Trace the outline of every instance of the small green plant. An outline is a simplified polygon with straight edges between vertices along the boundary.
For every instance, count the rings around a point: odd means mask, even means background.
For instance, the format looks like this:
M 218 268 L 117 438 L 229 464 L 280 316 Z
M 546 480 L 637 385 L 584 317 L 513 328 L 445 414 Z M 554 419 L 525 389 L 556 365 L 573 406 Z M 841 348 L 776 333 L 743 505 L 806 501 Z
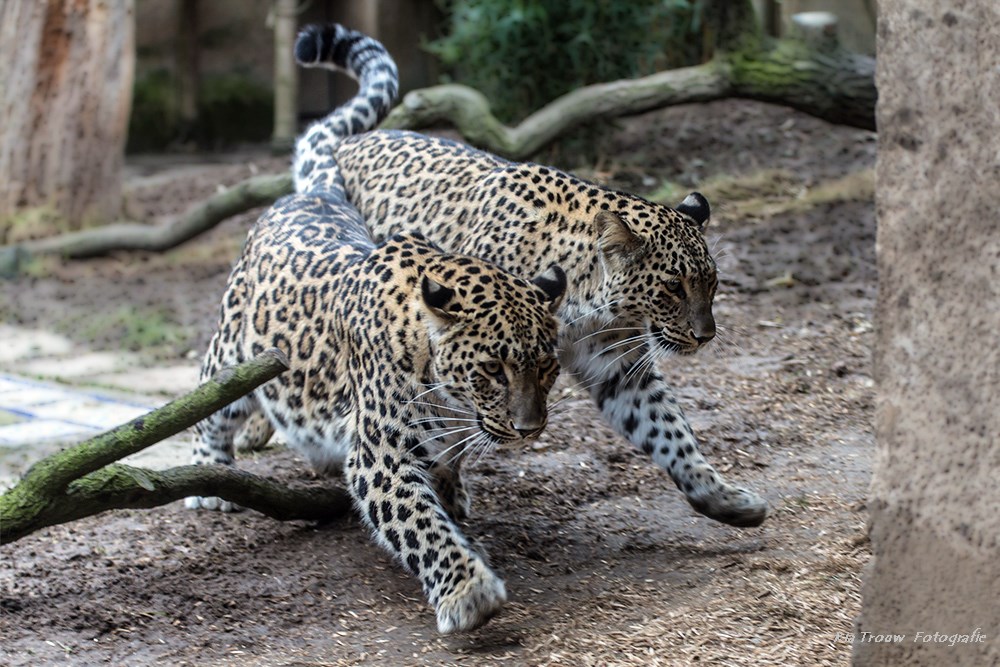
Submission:
M 644 75 L 663 69 L 695 64 L 702 59 L 702 0 L 482 0 L 441 0 L 442 7 L 449 17 L 447 35 L 426 45 L 449 70 L 451 77 L 483 92 L 489 98 L 498 118 L 508 121 L 523 117 L 566 92 L 590 84 Z
M 140 351 L 170 345 L 177 347 L 185 343 L 187 337 L 182 327 L 172 321 L 165 313 L 155 310 L 145 310 L 130 305 L 122 306 L 113 312 L 100 314 L 85 320 L 79 330 L 84 339 L 92 341 L 117 341 L 121 348 L 133 351 Z
M 48 237 L 70 230 L 70 225 L 66 220 L 52 205 L 39 206 L 21 209 L 10 215 L 0 218 L 0 244 L 14 244 L 34 239 Z

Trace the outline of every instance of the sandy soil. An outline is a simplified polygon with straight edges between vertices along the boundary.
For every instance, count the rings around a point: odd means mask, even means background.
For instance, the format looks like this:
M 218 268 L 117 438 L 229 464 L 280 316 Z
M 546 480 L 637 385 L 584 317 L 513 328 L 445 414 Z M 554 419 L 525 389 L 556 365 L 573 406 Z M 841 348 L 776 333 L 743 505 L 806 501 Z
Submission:
M 874 216 L 870 198 L 849 195 L 791 211 L 782 201 L 803 200 L 819 185 L 873 165 L 873 135 L 829 125 L 787 110 L 749 102 L 734 101 L 666 110 L 620 123 L 594 175 L 645 194 L 665 180 L 724 193 L 709 232 L 723 271 L 715 315 L 724 332 L 705 353 L 664 363 L 709 458 L 731 478 L 764 492 L 773 514 L 762 528 L 740 530 L 713 523 L 690 510 L 666 475 L 605 428 L 578 388 L 561 383 L 556 392 L 570 396 L 540 441 L 525 451 L 495 453 L 473 468 L 474 512 L 465 529 L 487 547 L 494 566 L 506 579 L 511 601 L 500 616 L 468 636 L 440 637 L 417 584 L 374 546 L 354 517 L 325 526 L 275 522 L 254 513 L 224 516 L 186 511 L 179 503 L 152 511 L 121 511 L 50 529 L 0 548 L 0 663 L 14 665 L 72 664 L 267 665 L 846 665 L 851 646 L 835 641 L 860 609 L 860 573 L 868 557 L 865 498 L 873 454 L 872 311 L 875 297 Z M 254 214 L 231 220 L 185 247 L 162 256 L 125 255 L 73 265 L 43 264 L 30 277 L 1 285 L 0 317 L 85 337 L 95 346 L 114 349 L 124 343 L 120 326 L 84 329 L 79 323 L 119 313 L 125 303 L 139 316 L 154 312 L 169 333 L 142 351 L 156 364 L 198 353 L 207 341 L 228 270 Z M 253 172 L 281 169 L 282 161 L 244 156 L 230 163 L 182 168 L 146 160 L 132 167 L 132 212 L 169 213 Z M 276 448 L 240 464 L 293 482 L 311 479 L 292 455 Z M 718 186 L 720 181 L 783 169 L 769 206 L 737 206 L 762 194 Z

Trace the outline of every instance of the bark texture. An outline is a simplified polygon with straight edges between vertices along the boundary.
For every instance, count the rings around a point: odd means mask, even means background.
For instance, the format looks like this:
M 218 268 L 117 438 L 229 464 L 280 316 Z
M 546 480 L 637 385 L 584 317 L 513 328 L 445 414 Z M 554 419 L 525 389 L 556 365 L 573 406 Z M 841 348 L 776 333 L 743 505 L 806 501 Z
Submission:
M 294 45 L 297 33 L 298 0 L 275 0 L 273 5 L 275 58 L 274 63 L 274 125 L 271 143 L 273 152 L 289 152 L 293 148 L 297 133 L 298 105 L 298 67 L 294 59 Z
M 122 166 L 132 92 L 134 61 L 133 0 L 41 0 L 4 2 L 0 7 L 0 116 L 5 120 L 0 126 L 0 218 L 25 208 L 51 207 L 76 228 L 87 222 L 113 220 L 120 211 Z
M 1000 666 L 1000 466 L 1000 280 L 1000 237 L 997 233 L 997 213 L 1000 209 L 1000 109 L 1000 5 L 994 2 L 956 3 L 949 0 L 881 0 L 879 4 L 878 36 L 880 99 L 876 203 L 878 279 L 877 332 L 874 372 L 879 388 L 875 423 L 877 446 L 868 506 L 872 561 L 866 569 L 862 611 L 854 636 L 854 664 L 859 667 Z M 864 633 L 901 635 L 901 642 L 866 641 Z
M 17 485 L 0 496 L 0 543 L 12 542 L 42 528 L 94 515 L 110 509 L 156 507 L 190 495 L 220 496 L 278 519 L 329 519 L 348 511 L 350 503 L 345 490 L 324 488 L 294 489 L 248 473 L 220 466 L 186 466 L 159 472 L 114 463 L 187 428 L 288 369 L 288 361 L 279 350 L 270 350 L 237 367 L 224 369 L 214 378 L 191 393 L 161 408 L 78 445 L 62 451 L 36 463 Z

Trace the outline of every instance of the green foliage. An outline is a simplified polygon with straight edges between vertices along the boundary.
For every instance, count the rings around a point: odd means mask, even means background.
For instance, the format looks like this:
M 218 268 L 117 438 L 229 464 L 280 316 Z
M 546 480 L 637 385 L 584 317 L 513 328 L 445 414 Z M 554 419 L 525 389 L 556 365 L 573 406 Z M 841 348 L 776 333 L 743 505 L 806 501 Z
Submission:
M 150 151 L 165 148 L 176 137 L 178 116 L 175 87 L 171 74 L 166 69 L 158 69 L 136 78 L 134 83 L 132 106 L 129 122 L 127 151 L 132 152 Z
M 184 127 L 180 118 L 177 100 L 177 86 L 173 75 L 165 69 L 158 69 L 135 80 L 127 150 L 133 152 L 164 150 L 179 144 L 192 142 L 199 147 L 211 149 L 223 148 L 244 142 L 262 142 L 270 137 L 273 124 L 273 91 L 249 75 L 237 72 L 204 76 L 199 85 L 199 105 L 197 118 L 192 127 Z
M 269 139 L 273 128 L 273 94 L 271 90 L 248 75 L 237 73 L 228 73 L 205 77 L 201 84 L 196 137 L 200 146 L 219 148 L 242 142 L 260 142 Z
M 448 34 L 426 46 L 450 70 L 452 78 L 480 90 L 488 97 L 497 117 L 507 122 L 522 117 L 568 91 L 590 84 L 645 75 L 659 70 L 699 63 L 702 56 L 702 0 L 439 0 L 449 16 Z

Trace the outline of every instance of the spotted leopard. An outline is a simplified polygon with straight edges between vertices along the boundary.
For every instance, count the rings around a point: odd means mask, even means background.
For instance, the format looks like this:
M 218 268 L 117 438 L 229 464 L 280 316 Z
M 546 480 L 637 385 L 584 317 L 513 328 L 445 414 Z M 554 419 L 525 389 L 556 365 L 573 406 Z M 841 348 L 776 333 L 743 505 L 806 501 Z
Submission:
M 731 484 L 701 455 L 693 430 L 656 362 L 667 355 L 693 353 L 716 336 L 712 306 L 718 283 L 716 267 L 703 234 L 710 212 L 706 198 L 694 192 L 673 208 L 595 184 L 545 165 L 512 162 L 459 143 L 410 132 L 371 130 L 388 114 L 397 89 L 396 68 L 383 46 L 371 38 L 336 25 L 306 28 L 297 39 L 296 57 L 301 65 L 345 71 L 360 82 L 357 96 L 310 127 L 299 139 L 292 172 L 298 192 L 339 182 L 377 237 L 403 230 L 418 231 L 450 250 L 484 258 L 520 275 L 533 275 L 552 262 L 565 268 L 571 286 L 561 304 L 560 363 L 587 387 L 606 420 L 620 433 L 666 471 L 696 511 L 734 526 L 757 526 L 767 518 L 767 504 L 756 492 Z
M 236 432 L 251 415 L 262 415 L 321 473 L 343 472 L 350 495 L 376 540 L 419 579 L 443 633 L 473 629 L 492 617 L 506 600 L 505 585 L 455 523 L 469 512 L 469 495 L 459 473 L 466 456 L 496 447 L 515 446 L 537 435 L 546 426 L 548 393 L 560 369 L 554 351 L 558 324 L 553 315 L 566 288 L 565 275 L 556 265 L 528 283 L 480 259 L 445 253 L 414 231 L 396 234 L 375 245 L 358 213 L 331 187 L 320 192 L 292 195 L 279 200 L 255 225 L 225 289 L 218 326 L 202 366 L 202 378 L 276 346 L 291 360 L 289 371 L 198 424 L 193 463 L 233 465 Z M 186 506 L 229 511 L 239 508 L 218 497 L 191 497 Z

